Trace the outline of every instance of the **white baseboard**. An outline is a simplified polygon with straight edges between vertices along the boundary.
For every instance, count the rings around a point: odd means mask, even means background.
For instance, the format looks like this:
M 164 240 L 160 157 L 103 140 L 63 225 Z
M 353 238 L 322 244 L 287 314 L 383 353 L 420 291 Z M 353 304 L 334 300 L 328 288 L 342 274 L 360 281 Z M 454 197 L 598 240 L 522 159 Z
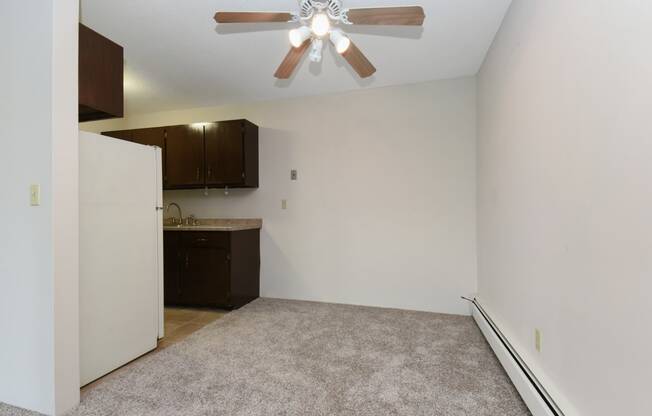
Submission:
M 515 386 L 517 390 L 529 409 L 533 416 L 563 416 L 563 414 L 552 401 L 545 398 L 545 392 L 541 392 L 542 388 L 536 385 L 536 380 L 531 373 L 528 375 L 529 370 L 522 362 L 516 361 L 520 359 L 517 354 L 509 349 L 509 342 L 504 343 L 499 330 L 495 331 L 490 317 L 485 317 L 486 313 L 477 302 L 473 302 L 472 315 L 474 319 Z

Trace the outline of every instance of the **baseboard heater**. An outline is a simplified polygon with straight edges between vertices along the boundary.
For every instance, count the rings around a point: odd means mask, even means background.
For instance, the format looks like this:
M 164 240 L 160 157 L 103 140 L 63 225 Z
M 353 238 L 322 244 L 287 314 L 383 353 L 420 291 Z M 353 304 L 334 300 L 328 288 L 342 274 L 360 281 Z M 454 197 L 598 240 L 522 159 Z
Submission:
M 536 377 L 484 309 L 476 298 L 472 300 L 464 298 L 473 304 L 473 317 L 476 322 L 523 399 L 533 416 L 564 416 L 564 414 Z

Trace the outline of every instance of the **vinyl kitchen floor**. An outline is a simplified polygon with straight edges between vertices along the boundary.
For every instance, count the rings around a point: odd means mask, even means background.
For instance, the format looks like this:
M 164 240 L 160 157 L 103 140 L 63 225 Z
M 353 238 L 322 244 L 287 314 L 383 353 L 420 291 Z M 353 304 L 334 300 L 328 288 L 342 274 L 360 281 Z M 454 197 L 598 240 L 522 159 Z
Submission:
M 193 333 L 207 325 L 221 318 L 228 312 L 220 310 L 183 308 L 171 307 L 165 307 L 165 337 L 159 341 L 157 349 L 163 349 L 184 339 Z

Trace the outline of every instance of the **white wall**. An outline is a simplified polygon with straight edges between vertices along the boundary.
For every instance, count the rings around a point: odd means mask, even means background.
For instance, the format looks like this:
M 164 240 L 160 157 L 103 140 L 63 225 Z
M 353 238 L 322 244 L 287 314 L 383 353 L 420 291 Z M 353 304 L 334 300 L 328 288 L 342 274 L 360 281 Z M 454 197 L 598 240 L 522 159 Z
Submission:
M 652 369 L 650 324 L 652 281 L 652 132 L 650 113 L 652 106 L 652 1 L 563 0 L 539 1 L 515 0 L 478 77 L 478 220 L 479 294 L 483 303 L 569 415 L 650 415 L 649 376 Z M 534 328 L 542 329 L 543 341 L 541 354 L 534 349 Z
M 77 231 L 76 227 L 77 111 L 77 2 L 69 0 L 42 0 L 38 1 L 4 0 L 0 3 L 0 37 L 4 43 L 0 77 L 3 81 L 0 103 L 0 139 L 2 146 L 0 157 L 2 199 L 0 205 L 2 238 L 0 243 L 0 401 L 48 414 L 60 413 L 74 405 L 79 398 L 77 342 Z M 42 204 L 38 207 L 30 207 L 29 184 L 41 184 Z
M 78 106 L 78 38 L 79 0 L 52 0 L 54 5 L 52 41 L 53 45 L 52 64 L 52 180 L 54 303 L 54 357 L 55 415 L 63 414 L 77 404 L 80 398 L 79 307 L 79 139 Z
M 202 191 L 167 192 L 164 199 L 180 203 L 186 215 L 193 213 L 201 217 L 263 217 L 265 226 L 262 235 L 262 296 L 337 302 L 466 314 L 469 308 L 458 297 L 476 291 L 475 227 L 475 81 L 471 78 L 462 79 L 312 98 L 134 116 L 124 120 L 83 125 L 83 129 L 99 131 L 240 118 L 246 118 L 260 126 L 260 190 L 233 190 L 227 198 L 217 189 L 204 198 Z M 291 168 L 298 169 L 299 181 L 290 182 Z M 281 210 L 281 199 L 288 199 L 288 210 Z

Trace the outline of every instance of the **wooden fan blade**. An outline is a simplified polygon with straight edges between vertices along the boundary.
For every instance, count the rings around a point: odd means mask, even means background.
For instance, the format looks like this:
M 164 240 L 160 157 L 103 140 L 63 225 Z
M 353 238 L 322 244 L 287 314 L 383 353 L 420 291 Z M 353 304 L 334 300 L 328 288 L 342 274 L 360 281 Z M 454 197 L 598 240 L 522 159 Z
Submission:
M 419 26 L 424 24 L 425 14 L 423 8 L 419 6 L 409 6 L 405 7 L 390 7 L 368 8 L 351 9 L 347 11 L 348 20 L 353 24 L 376 25 L 412 25 Z
M 358 73 L 361 78 L 366 78 L 372 75 L 376 72 L 376 68 L 373 65 L 357 47 L 352 41 L 349 47 L 342 55 L 356 72 Z
M 292 74 L 310 45 L 311 43 L 311 39 L 305 41 L 302 45 L 296 48 L 291 48 L 283 61 L 275 73 L 275 77 L 279 79 L 289 79 Z
M 291 22 L 293 17 L 291 13 L 283 12 L 217 12 L 214 18 L 217 23 L 251 23 L 274 22 Z

